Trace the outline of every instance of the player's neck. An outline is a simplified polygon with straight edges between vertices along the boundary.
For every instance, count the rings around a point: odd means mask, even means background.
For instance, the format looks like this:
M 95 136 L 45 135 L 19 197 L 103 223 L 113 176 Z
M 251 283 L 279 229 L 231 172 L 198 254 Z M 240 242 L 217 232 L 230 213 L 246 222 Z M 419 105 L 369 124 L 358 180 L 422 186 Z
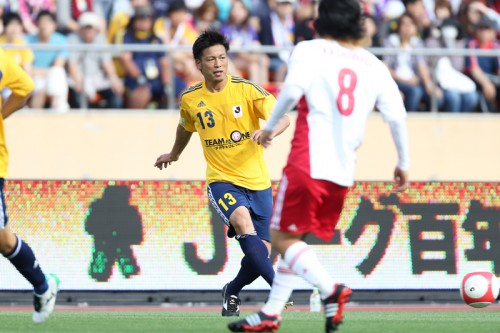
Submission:
M 327 36 L 323 36 L 323 37 L 325 40 L 334 41 L 341 45 L 342 47 L 351 49 L 358 48 L 363 45 L 363 41 L 362 40 L 352 39 L 342 39 L 344 40 L 337 39 Z
M 222 91 L 226 85 L 228 80 L 226 75 L 226 77 L 222 80 L 224 81 L 217 82 L 213 81 L 205 81 L 205 86 L 208 91 L 212 93 L 214 93 Z

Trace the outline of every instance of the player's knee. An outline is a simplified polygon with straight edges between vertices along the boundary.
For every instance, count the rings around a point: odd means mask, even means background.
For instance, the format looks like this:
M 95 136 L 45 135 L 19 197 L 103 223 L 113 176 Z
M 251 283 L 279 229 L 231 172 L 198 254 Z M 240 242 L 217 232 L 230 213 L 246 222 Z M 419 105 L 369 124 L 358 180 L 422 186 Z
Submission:
M 1 229 L 3 230 L 0 230 L 0 252 L 2 255 L 11 254 L 15 247 L 17 242 L 17 238 L 15 236 L 5 229 Z
M 241 206 L 234 210 L 229 219 L 231 224 L 239 234 L 252 232 L 254 229 L 253 223 L 249 212 L 247 208 L 243 206 Z

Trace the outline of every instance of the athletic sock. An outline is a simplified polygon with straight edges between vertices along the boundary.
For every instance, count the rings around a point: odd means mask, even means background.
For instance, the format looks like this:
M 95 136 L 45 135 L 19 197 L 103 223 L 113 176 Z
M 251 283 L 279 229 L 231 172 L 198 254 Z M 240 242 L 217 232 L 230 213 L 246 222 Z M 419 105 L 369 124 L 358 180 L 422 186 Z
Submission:
M 228 285 L 226 290 L 227 294 L 239 296 L 239 294 L 243 287 L 250 284 L 254 281 L 260 276 L 253 266 L 248 256 L 244 256 L 241 261 L 241 266 L 239 271 L 237 275 Z
M 32 250 L 29 245 L 16 235 L 17 241 L 13 251 L 5 256 L 15 267 L 34 287 L 35 294 L 41 295 L 48 290 L 48 285 L 46 279 Z
M 268 300 L 264 306 L 264 307 L 260 310 L 266 314 L 271 315 L 281 314 L 293 291 L 293 290 L 297 283 L 301 278 L 294 273 L 290 269 L 284 260 L 280 258 L 278 265 L 277 270 L 269 296 Z
M 285 253 L 284 258 L 291 270 L 295 273 L 303 278 L 311 284 L 319 289 L 322 299 L 325 299 L 333 293 L 335 281 L 330 276 L 328 273 L 320 263 L 315 253 L 305 242 L 300 241 L 288 247 Z
M 257 273 L 265 279 L 267 283 L 271 286 L 274 278 L 275 273 L 272 266 L 269 256 L 268 250 L 264 243 L 257 235 L 251 234 L 247 234 L 245 235 L 240 235 L 238 238 L 239 243 L 242 250 L 247 257 L 251 265 L 250 265 L 255 271 Z

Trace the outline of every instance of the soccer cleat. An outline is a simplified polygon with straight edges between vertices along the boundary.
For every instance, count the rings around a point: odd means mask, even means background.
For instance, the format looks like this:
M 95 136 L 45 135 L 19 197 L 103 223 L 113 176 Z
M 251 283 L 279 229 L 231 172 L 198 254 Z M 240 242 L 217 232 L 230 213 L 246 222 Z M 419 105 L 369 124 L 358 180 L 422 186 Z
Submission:
M 344 305 L 349 301 L 352 294 L 352 290 L 348 287 L 343 284 L 335 284 L 334 291 L 331 296 L 330 296 L 323 301 L 324 305 L 326 321 L 325 330 L 326 333 L 330 333 L 335 331 L 338 329 L 338 325 L 342 324 Z
M 51 314 L 53 312 L 56 300 L 57 294 L 59 290 L 60 281 L 56 275 L 52 274 L 47 274 L 46 278 L 48 285 L 48 289 L 44 294 L 40 295 L 34 294 L 34 310 L 32 320 L 37 324 L 44 322 Z
M 233 332 L 276 332 L 279 328 L 281 317 L 278 315 L 273 316 L 267 315 L 260 311 L 254 314 L 250 315 L 244 319 L 238 321 L 232 322 L 228 324 L 228 329 Z
M 222 310 L 221 312 L 222 316 L 239 316 L 240 313 L 239 306 L 241 302 L 239 298 L 235 295 L 228 295 L 227 292 L 227 288 L 229 284 L 228 282 L 223 288 L 222 290 L 223 304 Z

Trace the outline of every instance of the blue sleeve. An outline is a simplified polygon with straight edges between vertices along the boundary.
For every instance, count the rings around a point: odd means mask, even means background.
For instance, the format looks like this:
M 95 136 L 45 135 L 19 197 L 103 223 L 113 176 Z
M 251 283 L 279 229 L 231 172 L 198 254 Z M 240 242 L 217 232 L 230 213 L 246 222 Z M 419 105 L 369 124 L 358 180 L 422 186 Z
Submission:
M 66 45 L 68 44 L 68 40 L 67 37 L 57 33 L 55 33 L 54 36 L 54 44 L 61 45 Z M 68 59 L 69 55 L 69 54 L 68 50 L 62 50 L 58 52 L 57 56 L 63 57 L 64 59 Z

